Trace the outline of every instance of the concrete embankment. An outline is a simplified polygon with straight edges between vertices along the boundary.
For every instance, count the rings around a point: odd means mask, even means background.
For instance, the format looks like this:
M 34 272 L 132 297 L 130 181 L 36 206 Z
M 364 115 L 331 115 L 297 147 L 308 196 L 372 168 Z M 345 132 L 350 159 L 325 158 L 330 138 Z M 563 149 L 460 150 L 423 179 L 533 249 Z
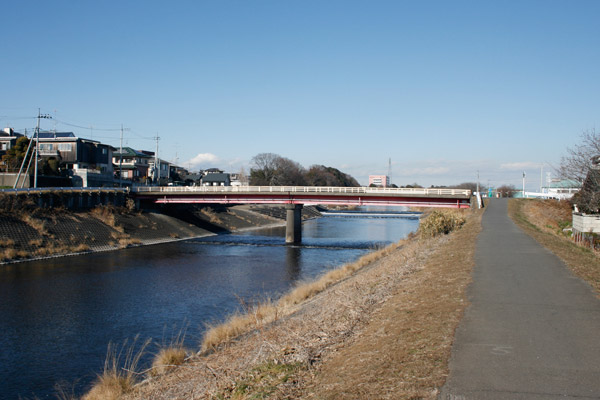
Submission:
M 117 250 L 127 247 L 162 243 L 258 227 L 284 223 L 272 209 L 257 209 L 246 206 L 197 206 L 189 205 L 165 207 L 146 211 L 133 210 L 126 207 L 100 206 L 87 210 L 79 211 L 72 211 L 62 208 L 41 208 L 34 204 L 11 204 L 10 208 L 0 209 L 0 263 L 8 263 L 90 252 Z

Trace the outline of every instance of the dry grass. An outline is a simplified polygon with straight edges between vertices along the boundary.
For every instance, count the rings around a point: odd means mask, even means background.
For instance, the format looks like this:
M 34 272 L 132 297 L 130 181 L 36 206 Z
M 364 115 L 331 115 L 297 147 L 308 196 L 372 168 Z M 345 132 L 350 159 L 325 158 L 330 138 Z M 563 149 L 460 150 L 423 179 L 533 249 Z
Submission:
M 127 247 L 141 244 L 141 240 L 140 240 L 136 238 L 126 237 L 122 237 L 118 239 L 118 247 L 121 248 L 127 248 Z
M 12 247 L 15 245 L 15 241 L 13 239 L 7 238 L 4 238 L 0 239 L 0 247 Z
M 113 344 L 109 344 L 105 361 L 103 373 L 99 376 L 89 392 L 82 397 L 83 400 L 108 400 L 119 399 L 123 395 L 132 390 L 137 380 L 138 373 L 137 369 L 141 358 L 146 348 L 150 341 L 149 340 L 137 346 L 139 337 L 136 337 L 129 346 L 126 340 L 118 351 Z
M 586 281 L 600 294 L 600 256 L 588 248 L 582 247 L 573 242 L 561 229 L 568 223 L 568 213 L 566 205 L 553 201 L 510 199 L 508 206 L 509 215 L 518 226 L 537 241 L 556 255 L 578 276 Z
M 241 313 L 237 313 L 229 317 L 226 322 L 209 327 L 203 339 L 201 349 L 207 351 L 233 339 L 250 330 L 259 328 L 263 325 L 275 321 L 291 312 L 294 306 L 314 296 L 336 283 L 350 276 L 358 270 L 388 255 L 402 245 L 403 241 L 392 245 L 381 250 L 370 253 L 351 263 L 346 264 L 339 268 L 329 271 L 315 281 L 311 282 L 302 282 L 289 293 L 276 302 L 267 301 L 253 306 Z
M 34 229 L 41 235 L 47 235 L 48 233 L 45 220 L 39 219 L 30 214 L 23 214 L 21 217 L 23 221 Z
M 235 400 L 252 399 L 264 399 L 269 398 L 278 392 L 281 385 L 284 385 L 300 371 L 306 367 L 300 363 L 292 363 L 288 364 L 282 363 L 278 363 L 271 361 L 267 361 L 253 368 L 237 383 L 216 398 L 227 398 Z
M 206 207 L 201 209 L 201 213 L 205 215 L 209 220 L 212 224 L 217 224 L 215 225 L 221 224 L 224 222 L 219 218 L 217 213 L 210 207 Z
M 187 357 L 187 353 L 185 348 L 176 346 L 169 346 L 159 350 L 154 359 L 152 366 L 151 375 L 158 375 L 163 374 L 183 363 Z
M 71 252 L 77 253 L 81 252 L 85 252 L 90 251 L 90 249 L 89 245 L 85 244 L 79 244 L 71 247 Z
M 447 234 L 461 227 L 466 222 L 465 211 L 461 210 L 436 210 L 429 213 L 426 218 L 422 219 L 419 228 L 419 233 L 422 238 L 428 238 L 437 236 L 443 234 Z
M 116 217 L 117 211 L 114 206 L 104 205 L 98 205 L 90 211 L 90 215 L 94 217 L 102 222 L 107 225 L 121 233 L 123 232 L 123 227 L 119 226 L 116 221 Z
M 32 246 L 41 246 L 43 244 L 43 240 L 42 238 L 38 238 L 36 239 L 32 239 L 29 241 L 29 245 Z
M 4 249 L 0 250 L 0 261 L 7 261 L 19 259 L 27 258 L 29 254 L 25 251 L 12 248 L 7 248 L 9 249 Z
M 186 324 L 177 334 L 172 336 L 168 344 L 162 344 L 158 352 L 154 357 L 150 371 L 150 375 L 155 376 L 163 374 L 184 363 L 188 355 L 187 349 L 185 348 L 184 344 L 187 328 Z

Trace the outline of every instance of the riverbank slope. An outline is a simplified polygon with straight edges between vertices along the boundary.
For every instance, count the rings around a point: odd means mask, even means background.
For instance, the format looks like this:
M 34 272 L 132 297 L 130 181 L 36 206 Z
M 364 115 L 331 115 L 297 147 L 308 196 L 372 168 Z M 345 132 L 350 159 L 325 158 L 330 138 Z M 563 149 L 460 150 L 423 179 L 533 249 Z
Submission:
M 0 208 L 0 263 L 7 263 L 90 252 L 117 250 L 128 247 L 161 243 L 283 223 L 281 219 L 260 213 L 247 206 L 197 206 L 193 205 L 171 206 L 152 210 L 140 211 L 125 207 L 100 206 L 84 211 L 72 211 L 62 208 L 40 208 L 33 204 L 22 202 Z
M 255 319 L 255 329 L 197 353 L 189 350 L 186 362 L 166 373 L 151 376 L 122 398 L 135 399 L 181 399 L 198 398 L 239 399 L 262 398 L 286 399 L 297 398 L 391 398 L 434 398 L 445 380 L 450 349 L 456 327 L 466 305 L 465 288 L 470 281 L 475 240 L 480 230 L 481 210 L 462 213 L 467 218 L 464 227 L 455 233 L 428 238 L 414 236 L 376 254 L 370 253 L 366 265 L 304 301 L 275 304 L 275 318 L 265 319 L 259 307 L 250 309 L 248 315 Z M 87 398 L 95 398 L 93 390 Z

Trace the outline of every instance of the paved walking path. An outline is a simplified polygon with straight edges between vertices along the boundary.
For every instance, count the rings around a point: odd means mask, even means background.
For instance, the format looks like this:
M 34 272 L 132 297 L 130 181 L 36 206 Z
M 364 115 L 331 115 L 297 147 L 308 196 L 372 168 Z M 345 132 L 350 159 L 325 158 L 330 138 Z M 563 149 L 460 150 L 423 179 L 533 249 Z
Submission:
M 507 216 L 507 201 L 499 199 L 491 202 L 483 217 L 483 230 L 478 238 L 472 284 L 468 292 L 470 304 L 457 330 L 450 363 L 450 376 L 440 395 L 440 399 L 464 400 L 479 399 L 600 399 L 600 303 L 589 286 L 571 273 L 559 259 L 519 229 Z

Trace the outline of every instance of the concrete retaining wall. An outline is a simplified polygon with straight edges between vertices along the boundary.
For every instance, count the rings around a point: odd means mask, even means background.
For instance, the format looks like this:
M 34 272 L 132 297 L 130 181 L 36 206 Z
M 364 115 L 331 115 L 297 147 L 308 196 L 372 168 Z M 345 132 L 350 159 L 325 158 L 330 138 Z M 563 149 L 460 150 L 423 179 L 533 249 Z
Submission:
M 585 233 L 600 233 L 600 215 L 587 215 L 579 213 L 573 213 L 573 230 L 578 232 Z

